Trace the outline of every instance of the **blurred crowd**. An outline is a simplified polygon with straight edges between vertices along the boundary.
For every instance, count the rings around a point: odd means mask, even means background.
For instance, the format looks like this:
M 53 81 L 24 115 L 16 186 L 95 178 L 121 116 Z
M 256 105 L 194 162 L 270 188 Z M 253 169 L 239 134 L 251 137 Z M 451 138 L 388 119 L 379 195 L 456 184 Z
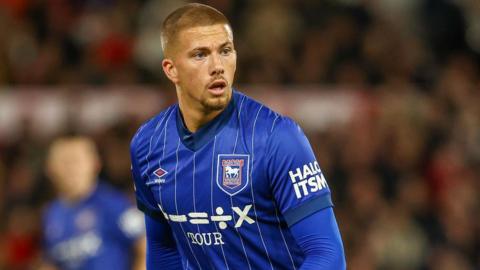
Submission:
M 361 92 L 370 105 L 367 113 L 357 115 L 351 122 L 308 134 L 332 190 L 337 217 L 344 241 L 349 269 L 436 270 L 459 270 L 480 269 L 480 144 L 480 6 L 477 0 L 331 0 L 281 0 L 271 1 L 211 0 L 200 2 L 212 5 L 226 14 L 233 26 L 238 54 L 237 84 L 246 88 L 252 84 L 285 85 L 327 85 L 323 91 L 346 89 Z M 165 15 L 185 1 L 159 0 L 0 0 L 0 84 L 7 86 L 4 91 L 15 91 L 15 86 L 36 85 L 64 86 L 73 84 L 106 85 L 150 84 L 164 90 L 173 88 L 162 74 L 159 28 Z M 0 269 L 34 269 L 36 260 L 41 256 L 41 235 L 39 221 L 42 209 L 55 193 L 44 173 L 44 158 L 48 140 L 38 138 L 29 128 L 30 123 L 25 122 L 22 134 L 9 141 L 0 141 Z M 130 138 L 142 120 L 126 118 L 110 128 L 91 134 L 100 147 L 104 165 L 101 177 L 132 195 L 128 147 Z

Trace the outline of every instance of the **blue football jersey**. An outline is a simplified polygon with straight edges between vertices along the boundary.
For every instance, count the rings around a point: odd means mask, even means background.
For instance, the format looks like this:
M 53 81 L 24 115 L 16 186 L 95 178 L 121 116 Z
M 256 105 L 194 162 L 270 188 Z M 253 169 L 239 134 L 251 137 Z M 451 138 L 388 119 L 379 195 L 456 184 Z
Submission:
M 52 202 L 45 212 L 43 217 L 44 247 L 47 259 L 60 269 L 69 270 L 102 270 L 107 269 L 124 270 L 131 269 L 132 257 L 131 249 L 135 241 L 144 235 L 144 225 L 143 216 L 129 201 L 125 195 L 103 184 L 98 184 L 93 193 L 78 203 L 72 204 L 59 200 Z
M 189 132 L 185 126 L 178 104 L 171 106 L 142 125 L 132 140 L 131 147 L 132 166 L 138 207 L 148 215 L 162 219 L 170 225 L 184 269 L 297 269 L 305 259 L 289 230 L 290 226 L 309 215 L 332 205 L 328 185 L 306 137 L 300 128 L 294 121 L 275 112 L 241 93 L 234 91 L 230 103 L 220 115 L 194 133 Z

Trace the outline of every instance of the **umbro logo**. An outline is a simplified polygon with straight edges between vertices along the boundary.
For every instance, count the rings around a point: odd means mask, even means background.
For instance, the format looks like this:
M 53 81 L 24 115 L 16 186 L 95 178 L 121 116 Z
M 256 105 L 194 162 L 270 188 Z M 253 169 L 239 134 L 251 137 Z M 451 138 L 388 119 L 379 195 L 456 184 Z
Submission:
M 165 176 L 168 172 L 165 170 L 161 168 L 158 168 L 154 173 L 157 177 L 161 177 Z
M 161 184 L 165 183 L 165 178 L 164 178 L 168 173 L 167 171 L 161 168 L 159 168 L 153 172 L 155 178 L 156 176 L 157 178 L 149 180 L 146 184 L 147 186 L 155 184 Z

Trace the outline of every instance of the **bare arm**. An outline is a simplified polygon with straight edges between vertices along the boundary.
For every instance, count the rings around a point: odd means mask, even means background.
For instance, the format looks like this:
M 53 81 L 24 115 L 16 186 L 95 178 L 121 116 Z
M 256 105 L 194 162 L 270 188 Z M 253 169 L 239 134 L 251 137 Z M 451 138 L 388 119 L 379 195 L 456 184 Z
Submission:
M 146 237 L 141 237 L 141 238 L 137 240 L 134 246 L 134 257 L 133 261 L 132 270 L 145 270 L 146 268 Z

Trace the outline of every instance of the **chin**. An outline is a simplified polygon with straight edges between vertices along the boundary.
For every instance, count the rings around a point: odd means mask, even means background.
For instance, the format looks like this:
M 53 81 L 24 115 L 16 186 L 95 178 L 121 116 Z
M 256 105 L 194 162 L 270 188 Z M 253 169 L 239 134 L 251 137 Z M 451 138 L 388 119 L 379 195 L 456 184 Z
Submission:
M 217 111 L 225 109 L 230 101 L 231 95 L 229 91 L 225 91 L 224 95 L 218 96 L 209 97 L 202 102 L 204 107 L 206 110 L 211 111 Z
M 203 102 L 204 109 L 205 107 L 207 111 L 217 111 L 225 109 L 227 107 L 229 99 L 226 95 L 224 96 L 209 98 Z
M 205 102 L 204 107 L 209 111 L 217 111 L 225 109 L 228 103 L 227 100 L 227 98 L 215 98 L 215 100 L 207 100 L 209 101 Z

